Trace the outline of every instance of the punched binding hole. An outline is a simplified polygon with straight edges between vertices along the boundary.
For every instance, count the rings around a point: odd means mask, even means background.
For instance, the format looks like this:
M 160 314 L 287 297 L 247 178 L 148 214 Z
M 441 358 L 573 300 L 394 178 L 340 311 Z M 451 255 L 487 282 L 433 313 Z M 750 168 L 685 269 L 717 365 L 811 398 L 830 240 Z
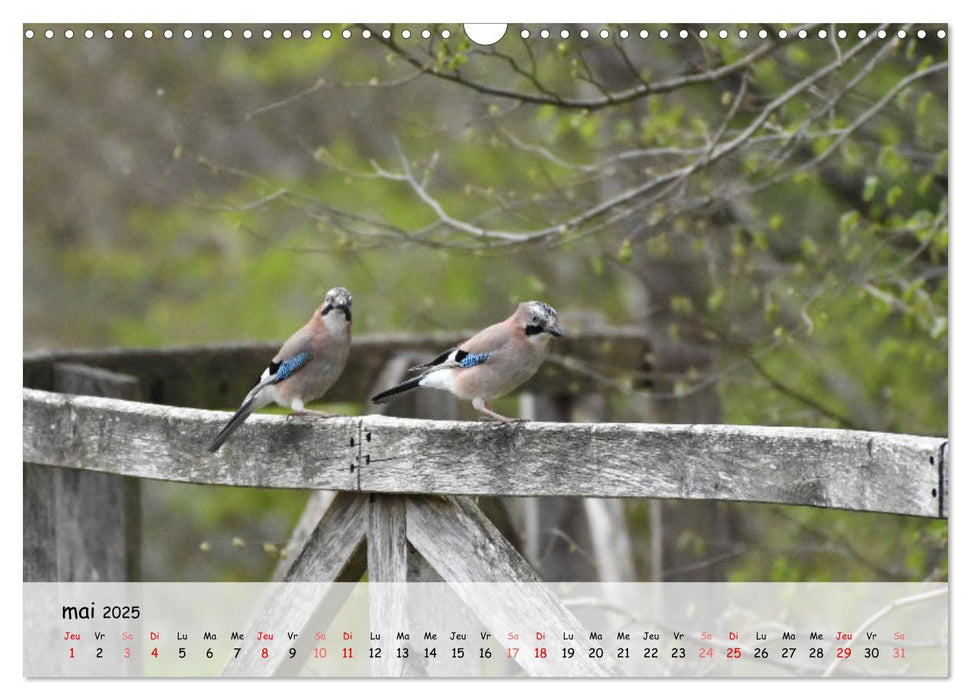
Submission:
M 507 28 L 507 24 L 480 24 L 464 24 L 463 28 L 466 34 L 471 40 L 477 44 L 485 46 L 491 45 L 497 43 L 504 35 Z

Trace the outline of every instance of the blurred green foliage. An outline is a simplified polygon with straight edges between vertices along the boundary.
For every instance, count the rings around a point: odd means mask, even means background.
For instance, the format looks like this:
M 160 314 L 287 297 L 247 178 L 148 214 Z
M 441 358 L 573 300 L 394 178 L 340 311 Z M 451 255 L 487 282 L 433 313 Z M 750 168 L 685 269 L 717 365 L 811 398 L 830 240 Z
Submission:
M 379 40 L 303 39 L 160 42 L 25 42 L 24 347 L 146 346 L 285 339 L 331 287 L 342 283 L 355 293 L 355 334 L 473 328 L 502 319 L 520 299 L 544 298 L 577 330 L 591 310 L 609 324 L 642 324 L 660 345 L 701 347 L 714 359 L 679 370 L 656 367 L 652 391 L 686 399 L 713 385 L 723 422 L 856 428 L 947 435 L 948 160 L 946 43 L 933 38 L 839 41 L 793 40 L 753 61 L 748 70 L 651 94 L 652 85 L 744 60 L 762 40 L 696 40 L 522 40 L 512 31 L 492 49 L 473 47 L 454 26 L 448 39 Z M 946 577 L 946 523 L 881 515 L 737 504 L 745 538 L 730 561 L 729 576 L 742 581 Z M 265 577 L 306 494 L 164 485 L 149 498 L 146 536 L 168 552 L 146 566 L 150 578 Z M 456 227 L 456 221 L 491 232 L 555 231 L 531 243 L 512 245 Z M 681 168 L 688 174 L 585 219 L 585 213 Z M 710 555 L 704 535 L 684 529 L 671 544 L 699 559 Z M 639 546 L 647 541 L 648 519 L 642 503 L 629 509 Z M 645 96 L 598 107 L 598 98 L 647 87 Z M 766 114 L 765 107 L 831 64 L 835 66 Z M 607 418 L 663 421 L 665 414 L 628 412 Z M 181 523 L 177 538 L 157 538 L 173 519 Z M 522 93 L 532 99 L 510 99 L 481 86 Z M 717 149 L 761 124 L 724 155 Z M 239 536 L 245 549 L 225 545 Z

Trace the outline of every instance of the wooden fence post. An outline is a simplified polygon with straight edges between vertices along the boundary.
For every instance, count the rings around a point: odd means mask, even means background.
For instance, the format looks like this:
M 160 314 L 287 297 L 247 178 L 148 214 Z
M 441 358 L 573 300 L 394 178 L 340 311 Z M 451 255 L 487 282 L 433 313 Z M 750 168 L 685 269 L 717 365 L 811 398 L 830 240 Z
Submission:
M 24 581 L 133 581 L 139 579 L 138 548 L 140 533 L 139 508 L 139 485 L 137 479 L 76 469 L 53 469 L 24 464 Z M 56 391 L 72 394 L 138 400 L 141 396 L 138 380 L 133 377 L 73 363 L 59 363 L 54 366 L 53 384 Z
M 408 549 L 406 535 L 406 497 L 371 494 L 369 498 L 369 516 L 367 538 L 369 610 L 371 634 L 379 634 L 382 641 L 388 643 L 392 641 L 396 632 L 408 630 L 407 603 Z M 384 656 L 371 660 L 372 675 L 398 678 L 404 674 L 404 660 L 393 653 L 390 644 L 383 644 Z
M 56 513 L 55 492 L 56 471 L 49 467 L 23 462 L 23 582 L 48 582 L 57 581 Z
M 134 478 L 75 469 L 54 468 L 24 463 L 23 470 L 24 543 L 23 574 L 24 582 L 103 582 L 134 581 L 139 579 L 139 481 Z M 53 367 L 54 390 L 66 393 L 136 400 L 141 396 L 138 380 L 133 377 L 76 364 L 60 363 Z M 81 656 L 74 672 L 81 676 L 97 673 L 98 663 L 93 657 Z M 126 675 L 140 675 L 140 661 L 135 658 L 126 668 Z M 41 620 L 33 620 L 28 626 L 45 625 Z

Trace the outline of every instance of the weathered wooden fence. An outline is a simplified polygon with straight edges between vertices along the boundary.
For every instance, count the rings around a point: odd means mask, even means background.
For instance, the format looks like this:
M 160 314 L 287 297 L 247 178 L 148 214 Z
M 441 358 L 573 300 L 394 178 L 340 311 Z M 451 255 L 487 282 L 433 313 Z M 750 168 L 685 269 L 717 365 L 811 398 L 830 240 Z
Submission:
M 366 570 L 372 583 L 422 580 L 542 582 L 535 571 L 470 498 L 499 496 L 693 499 L 771 502 L 947 518 L 947 442 L 943 438 L 823 429 L 629 423 L 493 423 L 446 420 L 420 420 L 374 415 L 323 420 L 255 414 L 217 454 L 205 449 L 227 416 L 209 409 L 235 405 L 276 347 L 255 345 L 146 351 L 67 352 L 30 355 L 24 359 L 24 580 L 137 580 L 137 483 L 142 478 L 225 485 L 315 490 L 274 578 L 285 581 L 358 581 Z M 647 345 L 637 332 L 613 328 L 562 344 L 565 361 L 552 362 L 526 387 L 527 395 L 553 401 L 600 392 L 596 377 L 603 366 L 645 372 Z M 401 337 L 356 340 L 351 363 L 328 400 L 357 402 L 407 367 L 412 356 L 448 343 L 449 339 Z M 579 623 L 551 594 L 499 604 L 458 588 L 465 602 L 498 637 L 513 622 L 579 630 Z M 314 600 L 267 599 L 252 624 L 271 619 L 299 630 L 337 607 L 338 586 Z M 390 592 L 371 599 L 372 623 L 402 630 L 407 607 Z M 619 511 L 590 502 L 590 520 L 600 524 L 592 539 L 606 539 Z M 290 659 L 274 665 L 230 662 L 228 675 L 284 673 Z M 570 672 L 590 675 L 612 673 L 609 663 L 581 656 L 585 661 Z M 382 659 L 374 672 L 391 675 L 413 672 L 396 659 Z M 561 668 L 520 660 L 527 673 L 558 673 Z M 597 562 L 604 579 L 624 566 Z

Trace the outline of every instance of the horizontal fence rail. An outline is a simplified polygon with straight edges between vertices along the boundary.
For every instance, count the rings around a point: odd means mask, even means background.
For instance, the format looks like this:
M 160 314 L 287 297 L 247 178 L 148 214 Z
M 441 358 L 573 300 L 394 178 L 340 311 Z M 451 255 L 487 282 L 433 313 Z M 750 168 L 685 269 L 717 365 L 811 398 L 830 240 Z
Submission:
M 716 425 L 673 425 L 602 423 L 498 423 L 415 420 L 372 415 L 347 419 L 253 415 L 217 454 L 206 449 L 227 418 L 227 413 L 23 389 L 23 460 L 28 463 L 202 484 L 396 493 L 537 496 L 641 497 L 766 502 L 937 517 L 947 517 L 946 439 L 942 438 L 844 430 Z

